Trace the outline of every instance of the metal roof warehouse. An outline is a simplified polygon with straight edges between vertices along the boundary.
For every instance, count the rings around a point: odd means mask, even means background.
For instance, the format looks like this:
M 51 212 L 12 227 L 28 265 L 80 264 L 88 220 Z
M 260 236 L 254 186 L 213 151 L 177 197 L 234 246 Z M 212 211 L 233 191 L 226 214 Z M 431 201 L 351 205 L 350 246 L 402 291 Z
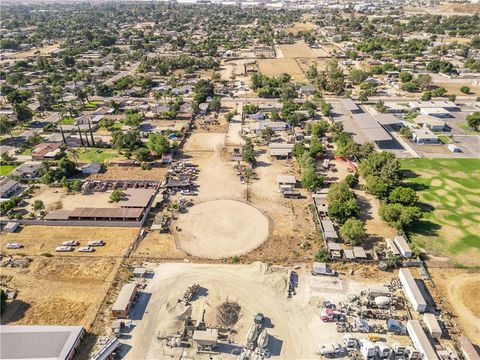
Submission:
M 73 359 L 75 355 L 75 350 L 78 346 L 84 333 L 83 327 L 79 326 L 44 326 L 22 325 L 6 325 L 0 327 L 1 346 L 0 347 L 0 358 L 4 360 L 23 359 L 21 360 L 34 359 L 65 360 Z

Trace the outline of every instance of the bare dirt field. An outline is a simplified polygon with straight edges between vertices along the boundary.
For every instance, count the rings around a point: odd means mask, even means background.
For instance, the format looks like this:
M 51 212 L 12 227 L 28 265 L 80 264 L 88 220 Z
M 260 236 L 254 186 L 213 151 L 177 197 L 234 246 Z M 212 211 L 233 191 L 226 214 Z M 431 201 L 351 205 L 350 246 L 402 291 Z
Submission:
M 174 237 L 172 234 L 161 233 L 157 231 L 150 231 L 142 240 L 139 245 L 134 254 L 134 257 L 145 257 L 156 256 L 160 255 L 164 258 L 169 259 L 182 259 L 188 256 L 186 253 L 177 247 Z
M 104 227 L 44 226 L 28 225 L 23 227 L 19 232 L 2 234 L 2 241 L 0 247 L 3 253 L 13 255 L 24 254 L 30 256 L 40 255 L 44 253 L 48 253 L 62 256 L 115 257 L 122 256 L 139 231 L 139 228 L 116 228 Z M 89 240 L 104 240 L 107 244 L 101 247 L 97 247 L 95 252 L 89 253 L 82 253 L 77 251 L 60 253 L 54 251 L 63 241 L 74 240 L 80 242 L 80 246 L 86 246 Z M 20 249 L 6 249 L 6 243 L 19 242 L 25 246 Z
M 464 80 L 464 82 L 462 83 L 454 83 L 450 82 L 446 83 L 438 82 L 434 82 L 434 85 L 440 86 L 445 88 L 449 94 L 453 94 L 461 96 L 466 96 L 460 90 L 461 87 L 465 85 L 469 87 L 470 87 L 470 94 L 468 95 L 480 95 L 480 87 L 476 85 L 469 84 L 469 80 Z
M 293 80 L 298 81 L 307 81 L 303 73 L 296 60 L 292 58 L 279 58 L 277 59 L 259 59 L 258 62 L 259 72 L 265 75 L 272 76 L 276 76 L 281 75 L 285 73 L 289 74 Z
M 326 61 L 322 59 L 304 58 L 300 58 L 298 59 L 297 59 L 299 67 L 300 65 L 301 70 L 305 72 L 311 64 L 316 64 L 319 71 L 321 71 L 325 70 L 326 66 Z M 319 49 L 314 49 L 317 50 Z
M 256 207 L 263 211 L 270 218 L 270 236 L 262 245 L 247 255 L 249 260 L 262 259 L 276 263 L 283 261 L 291 261 L 301 259 L 306 256 L 310 258 L 320 246 L 320 236 L 314 221 L 314 217 L 310 205 L 310 201 L 306 196 L 300 199 L 285 199 L 282 194 L 277 191 L 277 175 L 294 175 L 299 180 L 299 174 L 294 160 L 272 160 L 265 149 L 261 149 L 257 161 L 258 165 L 255 169 L 257 177 L 248 187 L 248 200 Z
M 103 173 L 95 174 L 89 176 L 88 180 L 140 180 L 163 181 L 168 169 L 165 167 L 156 166 L 151 169 L 147 170 L 143 170 L 139 167 L 126 167 L 112 166 L 112 165 L 107 168 L 107 171 Z
M 280 45 L 280 48 L 284 56 L 284 58 L 312 58 L 316 57 L 311 48 L 303 41 L 300 41 L 293 44 L 284 44 Z
M 109 203 L 109 199 L 110 193 L 106 192 L 97 192 L 88 195 L 84 195 L 80 193 L 70 194 L 63 188 L 53 188 L 46 185 L 40 185 L 39 189 L 37 189 L 30 199 L 25 200 L 28 204 L 25 208 L 29 211 L 33 211 L 32 207 L 35 200 L 39 200 L 43 201 L 45 207 L 45 211 L 59 210 L 61 209 L 72 210 L 78 207 L 119 207 L 115 204 Z
M 261 211 L 246 203 L 233 200 L 214 200 L 200 203 L 189 209 L 187 215 L 183 215 L 176 224 L 182 229 L 177 234 L 179 247 L 191 255 L 209 258 L 223 258 L 236 255 L 242 255 L 252 250 L 265 241 L 268 235 L 268 218 Z
M 291 27 L 287 29 L 287 32 L 295 34 L 298 34 L 298 32 L 303 31 L 307 31 L 315 29 L 315 24 L 314 24 L 310 22 L 297 22 Z
M 445 307 L 452 312 L 455 317 L 453 321 L 460 325 L 461 327 L 474 343 L 480 343 L 480 300 L 478 295 L 480 292 L 480 272 L 476 270 L 470 270 L 447 268 L 428 268 L 431 274 L 436 286 L 438 294 L 435 298 L 443 308 Z
M 103 258 L 46 258 L 41 257 L 33 259 L 28 268 L 2 268 L 1 280 L 3 284 L 7 287 L 18 291 L 17 298 L 7 304 L 6 312 L 2 316 L 2 324 L 61 325 L 82 325 L 88 329 L 94 320 L 97 311 L 113 279 L 114 269 L 120 260 Z
M 335 302 L 345 301 L 349 293 L 358 293 L 368 287 L 368 282 L 347 279 L 315 277 L 310 276 L 304 268 L 298 269 L 298 281 L 297 294 L 287 299 L 287 268 L 270 268 L 258 261 L 249 265 L 220 265 L 168 263 L 157 266 L 152 264 L 155 274 L 148 284 L 132 315 L 134 327 L 130 337 L 121 341 L 127 344 L 126 359 L 141 359 L 157 357 L 178 357 L 182 352 L 191 350 L 168 348 L 164 342 L 156 339 L 156 335 L 165 336 L 172 335 L 182 328 L 184 316 L 190 316 L 195 320 L 200 319 L 205 310 L 205 321 L 208 326 L 225 326 L 218 316 L 218 309 L 226 300 L 237 302 L 240 306 L 239 319 L 231 326 L 235 332 L 229 336 L 232 343 L 223 343 L 215 349 L 220 353 L 216 358 L 223 359 L 232 359 L 232 354 L 238 353 L 245 344 L 246 336 L 256 313 L 261 312 L 267 317 L 265 322 L 269 338 L 267 346 L 272 358 L 291 359 L 310 359 L 317 358 L 315 351 L 319 343 L 342 342 L 343 334 L 335 331 L 336 323 L 323 323 L 318 316 L 322 302 L 328 300 Z M 199 294 L 188 306 L 178 302 L 178 298 L 182 296 L 187 287 L 197 282 L 201 287 Z M 394 337 L 387 334 L 387 341 L 409 342 L 407 337 Z M 195 354 L 195 358 L 208 359 L 210 354 Z M 366 337 L 366 335 L 356 333 L 355 337 Z

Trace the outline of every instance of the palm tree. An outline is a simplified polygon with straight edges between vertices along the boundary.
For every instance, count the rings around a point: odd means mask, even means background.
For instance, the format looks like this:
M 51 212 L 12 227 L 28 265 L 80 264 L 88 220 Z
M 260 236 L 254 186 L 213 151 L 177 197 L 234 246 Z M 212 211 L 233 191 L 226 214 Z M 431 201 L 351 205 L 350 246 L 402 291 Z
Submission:
M 71 148 L 67 151 L 69 152 L 71 157 L 75 163 L 76 167 L 78 165 L 79 151 L 77 148 Z

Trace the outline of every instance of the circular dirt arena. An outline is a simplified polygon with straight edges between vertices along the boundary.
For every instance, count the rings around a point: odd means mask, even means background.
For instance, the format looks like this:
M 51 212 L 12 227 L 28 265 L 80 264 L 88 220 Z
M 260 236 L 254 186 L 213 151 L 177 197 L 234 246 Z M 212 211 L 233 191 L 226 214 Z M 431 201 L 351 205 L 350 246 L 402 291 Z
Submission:
M 260 211 L 254 207 L 241 201 L 229 200 L 213 200 L 197 204 L 190 208 L 188 213 L 179 217 L 178 224 L 181 230 L 176 233 L 178 246 L 187 253 L 194 256 L 217 259 L 244 254 L 254 249 L 267 239 L 269 230 L 269 222 L 267 217 Z

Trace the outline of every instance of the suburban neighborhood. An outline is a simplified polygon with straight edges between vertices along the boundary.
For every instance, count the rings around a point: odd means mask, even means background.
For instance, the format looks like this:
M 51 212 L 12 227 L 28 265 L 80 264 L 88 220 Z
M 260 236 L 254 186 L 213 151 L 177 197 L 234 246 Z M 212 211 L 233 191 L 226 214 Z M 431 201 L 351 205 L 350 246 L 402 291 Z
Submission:
M 207 0 L 157 1 L 3 1 L 0 18 L 0 359 L 152 359 L 259 360 L 267 358 L 301 360 L 332 358 L 361 359 L 480 360 L 480 4 L 476 1 L 412 0 L 367 2 L 320 0 L 285 1 Z

